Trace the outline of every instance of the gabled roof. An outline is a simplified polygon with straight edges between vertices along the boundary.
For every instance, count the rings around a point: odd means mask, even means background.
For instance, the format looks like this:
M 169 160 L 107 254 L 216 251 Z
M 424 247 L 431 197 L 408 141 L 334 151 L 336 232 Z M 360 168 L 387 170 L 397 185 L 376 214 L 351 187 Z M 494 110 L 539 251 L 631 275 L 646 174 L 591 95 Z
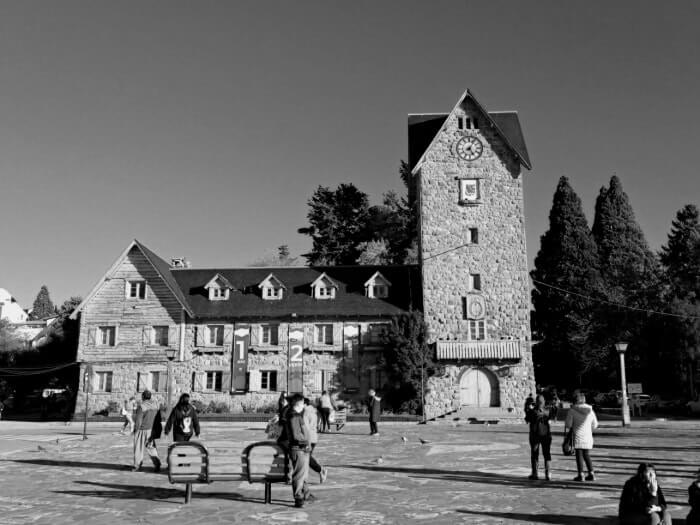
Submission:
M 69 318 L 76 319 L 78 314 L 89 301 L 93 298 L 107 278 L 112 275 L 134 247 L 140 250 L 159 276 L 162 278 L 168 288 L 173 294 L 186 312 L 192 317 L 193 312 L 180 288 L 171 273 L 169 264 L 143 245 L 138 240 L 134 239 L 127 247 L 93 288 L 91 291 L 73 312 Z
M 203 287 L 206 289 L 213 287 L 218 280 L 226 288 L 233 290 L 234 288 L 228 280 L 223 276 L 219 272 Z
M 391 282 L 378 271 L 377 270 L 364 284 L 365 287 L 368 286 L 374 282 L 379 278 L 380 278 L 384 281 L 386 285 L 391 286 Z
M 427 153 L 431 149 L 449 116 L 467 99 L 471 100 L 486 118 L 488 122 L 526 169 L 531 169 L 531 165 L 518 117 L 517 111 L 488 113 L 468 89 L 460 98 L 450 113 L 436 113 L 409 115 L 408 119 L 409 135 L 409 163 L 414 174 L 415 174 L 424 161 Z
M 281 288 L 286 290 L 286 287 L 283 282 L 274 275 L 274 273 L 270 273 L 257 287 L 262 288 L 267 285 L 265 284 L 268 283 L 272 283 L 273 279 L 277 284 L 277 286 Z
M 330 286 L 337 289 L 338 285 L 324 272 L 315 280 L 310 284 L 311 288 L 313 288 L 317 286 L 325 280 L 327 281 Z

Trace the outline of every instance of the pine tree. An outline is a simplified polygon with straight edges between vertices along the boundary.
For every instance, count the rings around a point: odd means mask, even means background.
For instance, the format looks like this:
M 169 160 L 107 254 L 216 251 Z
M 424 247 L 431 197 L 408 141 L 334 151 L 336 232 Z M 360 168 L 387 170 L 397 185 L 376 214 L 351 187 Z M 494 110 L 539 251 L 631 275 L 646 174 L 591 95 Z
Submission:
M 41 320 L 56 315 L 56 310 L 50 298 L 48 289 L 46 285 L 42 285 L 33 304 L 31 315 L 31 320 Z
M 534 359 L 539 382 L 568 383 L 575 381 L 580 384 L 583 376 L 596 365 L 596 359 L 591 355 L 590 334 L 593 307 L 591 301 L 580 296 L 563 292 L 565 290 L 586 296 L 599 296 L 601 285 L 596 247 L 579 199 L 566 177 L 561 177 L 557 186 L 549 216 L 549 229 L 541 238 L 541 247 L 535 259 L 535 266 L 531 273 L 534 288 L 532 294 L 534 308 L 533 323 L 535 338 L 542 340 L 535 348 Z
M 624 338 L 629 340 L 628 361 L 628 378 L 630 382 L 639 381 L 650 368 L 651 349 L 657 346 L 652 340 L 659 329 L 652 329 L 656 320 L 650 318 L 643 312 L 632 310 L 636 308 L 652 310 L 660 308 L 660 270 L 657 258 L 650 249 L 643 233 L 635 218 L 632 207 L 618 177 L 612 176 L 608 188 L 602 187 L 596 202 L 593 235 L 598 247 L 600 270 L 604 285 L 605 298 L 612 303 L 623 305 L 599 304 L 596 315 L 596 334 L 598 347 L 603 351 L 608 348 L 610 361 L 615 357 L 612 352 L 614 343 Z M 617 367 L 611 367 L 612 373 Z

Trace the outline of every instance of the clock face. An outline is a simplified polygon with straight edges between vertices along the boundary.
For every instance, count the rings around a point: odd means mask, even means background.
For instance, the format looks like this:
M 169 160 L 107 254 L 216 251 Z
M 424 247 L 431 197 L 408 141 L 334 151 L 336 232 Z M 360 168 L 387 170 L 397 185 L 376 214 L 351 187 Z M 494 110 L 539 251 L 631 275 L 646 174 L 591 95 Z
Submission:
M 470 161 L 478 159 L 481 155 L 483 151 L 483 145 L 477 137 L 471 136 L 465 136 L 457 144 L 456 151 L 460 158 Z

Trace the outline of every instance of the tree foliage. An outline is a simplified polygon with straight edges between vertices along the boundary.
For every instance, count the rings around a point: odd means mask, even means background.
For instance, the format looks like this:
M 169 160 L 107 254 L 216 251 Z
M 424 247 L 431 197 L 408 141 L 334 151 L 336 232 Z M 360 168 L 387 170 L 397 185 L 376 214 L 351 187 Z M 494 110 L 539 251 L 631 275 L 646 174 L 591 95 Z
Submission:
M 427 327 L 420 312 L 412 311 L 408 313 L 394 318 L 385 337 L 385 348 L 378 364 L 386 371 L 389 380 L 388 387 L 384 392 L 385 398 L 389 405 L 398 410 L 419 413 L 422 405 L 420 396 L 421 392 L 421 371 L 423 370 L 424 380 L 438 372 L 439 368 L 435 358 L 434 349 L 428 345 L 427 332 Z
M 42 285 L 33 304 L 33 307 L 30 316 L 30 320 L 39 320 L 54 316 L 56 313 L 55 307 L 50 298 L 50 297 L 47 285 Z
M 593 368 L 597 360 L 591 341 L 591 326 L 594 306 L 589 300 L 577 295 L 561 292 L 567 290 L 586 296 L 600 296 L 602 283 L 599 270 L 597 249 L 583 211 L 580 199 L 574 191 L 566 177 L 561 177 L 557 186 L 549 216 L 549 228 L 541 238 L 541 245 L 531 274 L 533 281 L 532 299 L 535 310 L 533 317 L 534 338 L 542 341 L 536 346 L 535 363 L 539 381 L 554 382 L 554 378 L 563 379 L 562 374 L 568 374 L 566 381 L 580 383 L 583 376 Z
M 292 257 L 290 253 L 288 245 L 281 245 L 277 248 L 276 253 L 271 253 L 253 261 L 249 266 L 254 267 L 266 267 L 293 266 L 298 264 L 298 257 Z

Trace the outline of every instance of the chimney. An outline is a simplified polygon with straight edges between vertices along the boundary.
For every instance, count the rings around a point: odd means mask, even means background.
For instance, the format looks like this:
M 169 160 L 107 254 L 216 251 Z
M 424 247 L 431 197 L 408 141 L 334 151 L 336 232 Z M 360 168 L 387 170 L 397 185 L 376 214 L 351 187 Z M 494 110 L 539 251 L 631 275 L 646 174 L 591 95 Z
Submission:
M 171 258 L 171 268 L 174 268 L 187 269 L 191 267 L 191 263 L 190 262 L 187 258 L 183 257 L 175 257 Z

